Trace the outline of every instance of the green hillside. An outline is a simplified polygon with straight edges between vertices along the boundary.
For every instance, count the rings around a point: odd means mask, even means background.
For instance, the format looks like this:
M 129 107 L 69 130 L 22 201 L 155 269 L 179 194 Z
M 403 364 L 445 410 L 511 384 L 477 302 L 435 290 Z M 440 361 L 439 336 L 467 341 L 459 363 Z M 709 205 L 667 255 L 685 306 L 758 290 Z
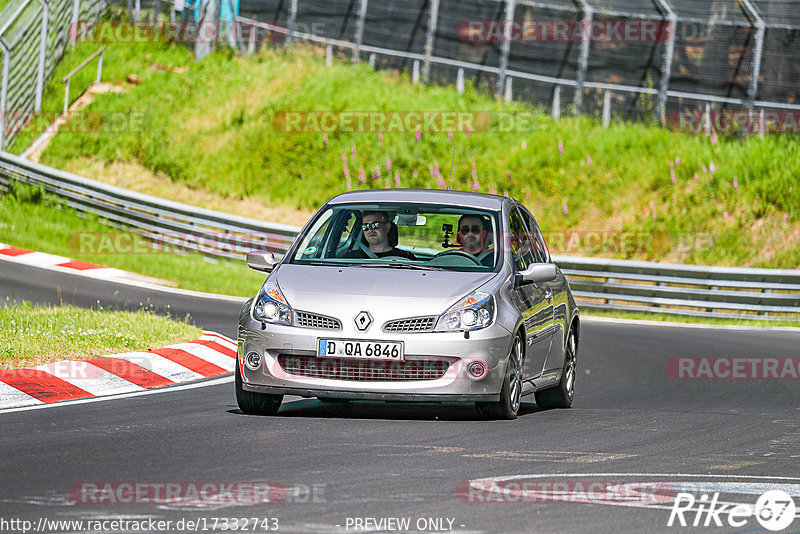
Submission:
M 102 165 L 125 161 L 179 184 L 228 198 L 313 210 L 332 195 L 346 190 L 349 180 L 351 188 L 406 187 L 439 187 L 448 175 L 453 148 L 450 138 L 457 144 L 451 187 L 511 195 L 525 202 L 536 214 L 555 253 L 708 264 L 800 268 L 800 196 L 794 191 L 800 154 L 800 140 L 790 136 L 740 139 L 724 138 L 713 144 L 707 137 L 676 133 L 651 125 L 614 123 L 607 130 L 586 116 L 553 121 L 546 113 L 521 103 L 506 104 L 469 86 L 462 96 L 452 87 L 413 85 L 406 74 L 371 70 L 367 65 L 336 62 L 328 69 L 319 50 L 302 47 L 291 50 L 273 49 L 247 59 L 221 51 L 196 64 L 183 46 L 116 44 L 106 51 L 104 80 L 123 84 L 130 73 L 140 77 L 141 84 L 127 84 L 122 92 L 98 96 L 88 109 L 101 115 L 133 118 L 95 133 L 59 133 L 43 153 L 42 163 L 103 178 Z M 344 132 L 286 133 L 286 113 L 314 110 L 400 112 L 434 110 L 471 113 L 474 129 L 431 132 Z M 82 44 L 59 65 L 58 73 L 70 69 L 99 45 Z M 619 234 L 645 236 L 642 246 L 619 246 Z M 62 96 L 51 82 L 45 99 L 54 107 Z M 17 142 L 16 152 L 32 139 L 31 134 Z M 610 236 L 604 246 L 594 235 Z

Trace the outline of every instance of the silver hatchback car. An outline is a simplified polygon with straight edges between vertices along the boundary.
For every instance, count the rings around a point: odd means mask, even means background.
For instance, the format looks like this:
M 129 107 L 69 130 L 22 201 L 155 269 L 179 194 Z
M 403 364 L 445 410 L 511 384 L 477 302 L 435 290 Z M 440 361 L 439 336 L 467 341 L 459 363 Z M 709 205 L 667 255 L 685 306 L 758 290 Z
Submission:
M 279 263 L 270 252 L 251 252 L 246 260 L 250 267 L 270 274 L 256 296 L 246 302 L 240 314 L 235 384 L 237 403 L 244 413 L 273 414 L 278 410 L 285 394 L 324 399 L 424 402 L 474 402 L 482 416 L 489 418 L 516 418 L 523 395 L 534 394 L 538 406 L 568 408 L 573 402 L 577 350 L 580 331 L 579 313 L 566 279 L 551 259 L 535 219 L 522 204 L 508 197 L 455 191 L 391 189 L 348 192 L 332 198 L 313 216 Z

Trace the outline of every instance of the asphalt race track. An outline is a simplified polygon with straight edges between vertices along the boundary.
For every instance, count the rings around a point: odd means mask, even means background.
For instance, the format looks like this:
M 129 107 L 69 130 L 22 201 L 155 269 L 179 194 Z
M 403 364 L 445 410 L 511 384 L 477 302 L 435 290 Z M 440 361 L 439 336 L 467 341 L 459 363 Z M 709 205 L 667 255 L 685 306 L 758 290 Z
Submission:
M 684 491 L 707 503 L 719 492 L 719 502 L 753 504 L 767 489 L 782 488 L 791 494 L 800 508 L 800 381 L 796 379 L 687 380 L 669 377 L 666 363 L 674 357 L 797 357 L 800 353 L 800 334 L 790 331 L 650 326 L 586 320 L 582 327 L 575 403 L 572 409 L 539 411 L 531 398 L 516 421 L 481 421 L 471 406 L 422 406 L 367 404 L 324 404 L 314 399 L 287 398 L 276 417 L 243 416 L 237 409 L 231 380 L 193 389 L 167 389 L 144 395 L 0 413 L 0 532 L 22 532 L 3 520 L 26 520 L 46 532 L 89 532 L 85 526 L 56 529 L 49 520 L 170 520 L 170 530 L 155 527 L 147 532 L 187 532 L 186 520 L 205 519 L 196 530 L 227 531 L 264 532 L 277 525 L 279 532 L 626 532 L 764 532 L 754 516 L 733 527 L 721 513 L 722 527 L 693 528 L 698 506 L 684 514 L 688 527 L 668 527 L 674 495 Z M 140 301 L 182 317 L 189 312 L 198 325 L 233 337 L 239 304 L 172 295 L 0 262 L 0 295 L 41 302 L 57 302 L 59 285 L 63 300 L 85 306 L 138 307 Z M 162 502 L 93 502 L 81 489 L 105 485 L 178 483 L 183 488 L 204 484 L 259 483 L 272 482 L 279 502 L 251 504 L 245 499 Z M 666 498 L 635 492 L 582 502 L 581 489 L 599 481 L 628 489 L 642 483 L 658 486 Z M 559 483 L 567 491 L 545 498 L 519 492 L 523 484 Z M 103 532 L 134 532 L 107 523 Z M 798 518 L 783 532 L 800 532 Z M 481 488 L 504 487 L 498 495 Z M 698 525 L 706 522 L 707 514 L 699 512 Z M 409 529 L 396 528 L 407 520 Z

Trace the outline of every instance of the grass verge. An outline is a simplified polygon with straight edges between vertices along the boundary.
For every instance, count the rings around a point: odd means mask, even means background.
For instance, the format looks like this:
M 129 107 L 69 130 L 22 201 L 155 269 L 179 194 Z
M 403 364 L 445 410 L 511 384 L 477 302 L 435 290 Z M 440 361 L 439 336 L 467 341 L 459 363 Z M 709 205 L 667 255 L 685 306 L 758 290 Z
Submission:
M 0 369 L 11 369 L 42 364 L 67 359 L 86 359 L 107 354 L 142 350 L 196 339 L 202 334 L 201 330 L 184 322 L 175 320 L 143 310 L 133 312 L 119 311 L 108 311 L 101 308 L 89 310 L 68 305 L 50 306 L 34 306 L 27 302 L 19 304 L 7 302 L 5 306 L 0 306 Z

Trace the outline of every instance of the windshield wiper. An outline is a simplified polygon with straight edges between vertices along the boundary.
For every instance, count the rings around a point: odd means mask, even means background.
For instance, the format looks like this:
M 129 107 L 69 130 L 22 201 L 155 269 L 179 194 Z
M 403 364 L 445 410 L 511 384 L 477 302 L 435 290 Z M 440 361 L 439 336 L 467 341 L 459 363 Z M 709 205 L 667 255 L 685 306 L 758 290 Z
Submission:
M 347 262 L 331 262 L 308 260 L 304 260 L 306 261 L 300 260 L 303 262 L 297 264 L 302 265 L 322 266 L 341 267 L 348 267 L 356 265 L 358 264 Z
M 442 271 L 442 268 L 402 262 L 388 262 L 386 263 L 365 263 L 355 264 L 352 266 L 363 267 L 384 267 L 416 270 L 437 271 Z

